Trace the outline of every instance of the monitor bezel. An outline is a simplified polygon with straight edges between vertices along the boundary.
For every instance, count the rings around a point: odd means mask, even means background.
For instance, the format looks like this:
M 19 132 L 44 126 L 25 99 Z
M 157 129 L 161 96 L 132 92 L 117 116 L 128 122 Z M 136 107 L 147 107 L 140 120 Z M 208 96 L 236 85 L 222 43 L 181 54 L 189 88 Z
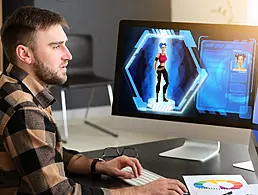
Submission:
M 202 119 L 200 120 L 197 118 L 181 117 L 175 116 L 159 115 L 144 113 L 124 113 L 119 111 L 118 106 L 119 102 L 120 84 L 121 65 L 123 62 L 122 50 L 123 51 L 124 28 L 127 25 L 134 27 L 158 28 L 159 29 L 183 29 L 187 30 L 186 25 L 190 29 L 205 28 L 203 27 L 209 28 L 219 34 L 220 33 L 219 28 L 220 27 L 235 29 L 243 28 L 243 25 L 230 24 L 211 24 L 197 23 L 175 22 L 154 21 L 138 20 L 121 20 L 119 24 L 116 61 L 115 75 L 114 84 L 114 97 L 112 107 L 112 115 L 141 118 L 149 119 L 164 120 L 169 121 L 190 123 L 221 126 L 241 128 L 252 129 L 252 123 L 248 124 L 243 124 L 241 120 L 237 123 L 232 124 L 232 121 L 223 120 L 223 121 L 219 120 L 215 120 L 211 122 L 207 122 Z M 250 28 L 250 30 L 254 30 L 255 27 L 258 33 L 258 27 L 244 25 L 246 29 Z M 253 92 L 252 102 L 254 107 L 254 102 L 256 90 L 256 87 L 252 87 L 255 92 Z M 256 79 L 257 71 L 255 68 L 254 73 L 254 82 Z M 252 118 L 249 120 L 252 121 Z M 255 85 L 255 83 L 252 84 Z

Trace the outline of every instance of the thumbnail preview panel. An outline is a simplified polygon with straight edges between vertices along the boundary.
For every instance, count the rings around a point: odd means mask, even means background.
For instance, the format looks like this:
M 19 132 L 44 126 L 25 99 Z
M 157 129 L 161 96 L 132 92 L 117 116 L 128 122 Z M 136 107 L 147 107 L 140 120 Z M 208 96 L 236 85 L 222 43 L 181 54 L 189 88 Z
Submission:
M 227 116 L 229 114 L 236 114 L 239 118 L 250 119 L 252 115 L 252 107 L 249 102 L 253 79 L 253 54 L 256 48 L 256 42 L 254 39 L 244 40 L 227 40 L 211 39 L 208 34 L 193 36 L 194 32 L 187 30 L 153 29 L 138 27 L 134 27 L 129 33 L 131 38 L 127 37 L 124 43 L 125 51 L 124 61 L 122 69 L 122 76 L 125 81 L 120 90 L 130 87 L 130 91 L 123 101 L 131 99 L 135 107 L 139 112 L 143 112 L 156 114 L 177 115 L 195 117 L 202 114 Z

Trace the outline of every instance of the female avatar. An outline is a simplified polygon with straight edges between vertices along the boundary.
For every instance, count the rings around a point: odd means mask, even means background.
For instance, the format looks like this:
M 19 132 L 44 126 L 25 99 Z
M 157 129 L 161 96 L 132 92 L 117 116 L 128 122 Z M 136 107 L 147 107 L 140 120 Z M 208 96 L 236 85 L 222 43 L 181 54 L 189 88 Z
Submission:
M 236 54 L 235 56 L 236 58 L 238 67 L 233 69 L 235 71 L 247 71 L 246 68 L 244 68 L 242 67 L 246 56 L 244 55 L 246 54 Z
M 158 80 L 156 87 L 156 102 L 158 102 L 158 96 L 160 89 L 161 75 L 163 75 L 163 77 L 166 83 L 163 87 L 163 100 L 164 102 L 168 102 L 168 101 L 165 96 L 168 85 L 169 84 L 168 79 L 168 74 L 165 65 L 165 63 L 167 59 L 166 52 L 165 54 L 166 46 L 167 46 L 166 43 L 160 43 L 159 45 L 161 49 L 161 53 L 159 53 L 157 54 L 155 59 L 154 66 L 155 72 L 157 68 L 157 82 Z M 159 65 L 156 69 L 157 61 L 159 61 Z

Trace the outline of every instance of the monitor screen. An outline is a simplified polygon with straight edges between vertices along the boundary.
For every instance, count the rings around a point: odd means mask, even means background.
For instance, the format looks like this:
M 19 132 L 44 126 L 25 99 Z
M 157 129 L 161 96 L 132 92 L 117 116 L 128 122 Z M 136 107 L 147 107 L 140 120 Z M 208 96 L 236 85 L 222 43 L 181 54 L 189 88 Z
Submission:
M 163 22 L 145 21 L 130 21 L 124 20 L 120 22 L 117 53 L 114 98 L 112 113 L 114 115 L 138 117 L 165 120 L 195 123 L 227 126 L 247 128 L 251 128 L 254 113 L 255 89 L 254 82 L 256 78 L 255 70 L 256 58 L 257 53 L 256 48 L 258 37 L 258 27 L 250 26 L 212 24 Z

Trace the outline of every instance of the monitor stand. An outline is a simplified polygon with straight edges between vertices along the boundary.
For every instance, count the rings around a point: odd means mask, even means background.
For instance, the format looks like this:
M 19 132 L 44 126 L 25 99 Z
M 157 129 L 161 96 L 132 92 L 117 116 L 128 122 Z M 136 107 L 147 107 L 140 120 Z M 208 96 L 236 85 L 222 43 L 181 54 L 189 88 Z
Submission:
M 183 145 L 177 148 L 166 151 L 159 154 L 160 156 L 165 157 L 169 157 L 183 159 L 190 160 L 194 160 L 203 162 L 213 157 L 220 152 L 220 142 L 218 141 L 209 141 L 197 140 L 185 139 L 185 141 Z
M 233 167 L 239 168 L 251 171 L 255 172 L 254 171 L 254 167 L 252 161 L 244 161 L 246 162 L 235 163 L 234 162 Z

